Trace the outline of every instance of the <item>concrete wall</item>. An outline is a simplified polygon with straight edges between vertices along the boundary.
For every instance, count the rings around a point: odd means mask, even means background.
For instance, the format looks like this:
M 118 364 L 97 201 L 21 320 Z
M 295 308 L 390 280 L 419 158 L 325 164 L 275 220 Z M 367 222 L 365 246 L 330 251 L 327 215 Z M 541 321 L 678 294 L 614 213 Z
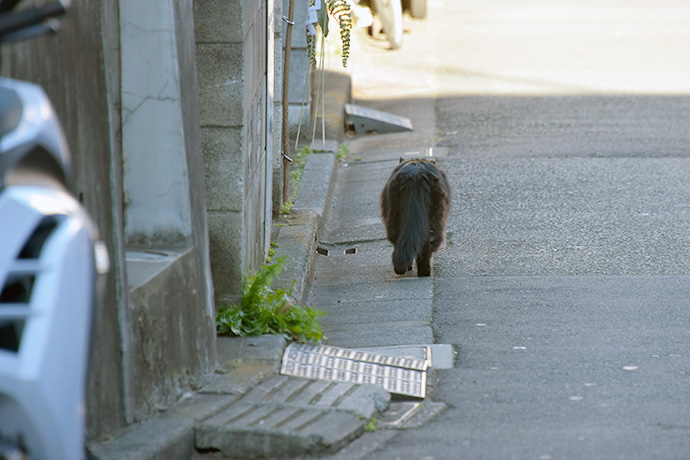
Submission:
M 120 0 L 121 123 L 124 200 L 124 231 L 129 298 L 125 352 L 125 389 L 127 422 L 146 419 L 172 403 L 193 386 L 195 377 L 210 370 L 215 365 L 215 338 L 213 296 L 210 274 L 201 142 L 198 118 L 192 12 L 192 0 L 159 0 L 144 2 L 136 0 Z
M 91 213 L 111 254 L 112 264 L 103 298 L 96 309 L 87 400 L 89 437 L 94 440 L 126 424 L 149 417 L 170 404 L 192 387 L 195 377 L 215 367 L 215 331 L 213 321 L 213 293 L 210 274 L 204 172 L 199 123 L 191 0 L 105 1 L 74 0 L 58 35 L 8 47 L 3 52 L 3 74 L 43 84 L 62 120 L 74 159 L 74 191 Z
M 293 141 L 290 149 L 294 149 L 294 140 L 297 133 L 301 115 L 301 141 L 311 141 L 312 129 L 310 107 L 312 87 L 311 74 L 311 65 L 308 60 L 305 22 L 308 17 L 309 0 L 294 0 L 294 24 L 292 32 L 291 43 L 288 98 L 289 102 L 289 117 L 290 135 Z M 282 0 L 285 14 L 287 17 L 289 0 Z M 283 32 L 287 28 L 286 23 L 282 22 Z
M 273 111 L 271 79 L 267 74 L 267 60 L 273 57 L 273 51 L 266 51 L 269 46 L 267 22 L 273 9 L 272 2 L 252 0 L 195 0 L 194 7 L 196 50 L 203 154 L 206 166 L 207 205 L 211 253 L 211 264 L 217 301 L 232 302 L 241 294 L 242 273 L 258 270 L 265 258 L 270 234 L 272 199 L 272 125 L 270 121 Z

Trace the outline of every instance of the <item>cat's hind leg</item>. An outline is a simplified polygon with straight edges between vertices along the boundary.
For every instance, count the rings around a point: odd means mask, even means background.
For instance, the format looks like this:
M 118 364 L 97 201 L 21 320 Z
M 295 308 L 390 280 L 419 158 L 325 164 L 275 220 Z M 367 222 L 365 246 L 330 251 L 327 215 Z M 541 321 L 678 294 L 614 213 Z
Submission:
M 417 273 L 418 277 L 425 277 L 431 275 L 431 260 L 433 251 L 432 250 L 430 244 L 426 243 L 423 247 L 420 253 L 416 256 L 417 269 Z

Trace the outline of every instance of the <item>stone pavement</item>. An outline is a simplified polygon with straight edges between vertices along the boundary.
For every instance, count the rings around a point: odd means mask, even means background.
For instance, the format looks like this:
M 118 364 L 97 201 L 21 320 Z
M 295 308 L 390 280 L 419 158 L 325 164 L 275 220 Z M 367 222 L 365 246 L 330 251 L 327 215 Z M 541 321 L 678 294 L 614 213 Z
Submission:
M 285 458 L 309 455 L 336 460 L 361 458 L 395 435 L 395 431 L 380 429 L 369 433 L 367 426 L 374 418 L 397 428 L 414 427 L 443 409 L 443 405 L 428 401 L 413 407 L 415 416 L 400 424 L 396 423 L 397 412 L 402 412 L 409 402 L 394 402 L 391 411 L 390 394 L 377 386 L 312 380 L 279 375 L 280 362 L 287 342 L 281 337 L 266 336 L 257 338 L 218 338 L 219 369 L 198 382 L 198 389 L 155 419 L 129 427 L 113 439 L 90 447 L 93 457 L 100 459 L 156 459 Z M 294 211 L 278 236 L 279 252 L 289 258 L 281 280 L 297 279 L 295 295 L 328 314 L 321 320 L 329 345 L 370 349 L 375 352 L 413 355 L 422 350 L 421 345 L 434 344 L 431 326 L 432 278 L 417 278 L 412 272 L 403 277 L 395 276 L 390 265 L 391 246 L 384 240 L 384 229 L 378 217 L 378 196 L 382 184 L 401 152 L 388 152 L 355 162 L 338 164 L 333 153 L 312 154 L 308 159 Z M 452 350 L 433 347 L 434 354 L 443 355 L 444 367 L 453 361 Z M 413 345 L 407 348 L 394 346 Z
M 179 403 L 156 418 L 127 428 L 110 439 L 89 447 L 92 459 L 181 459 L 212 460 L 224 458 L 327 458 L 333 460 L 354 460 L 362 458 L 397 434 L 395 429 L 418 427 L 445 407 L 428 396 L 422 405 L 414 401 L 392 401 L 389 394 L 377 386 L 319 381 L 279 375 L 280 361 L 287 342 L 281 337 L 268 336 L 256 338 L 218 338 L 218 371 L 198 381 L 196 391 L 184 396 Z M 402 277 L 393 274 L 390 258 L 392 250 L 379 217 L 378 200 L 383 184 L 401 155 L 422 154 L 434 129 L 426 116 L 428 109 L 417 105 L 400 108 L 405 116 L 415 115 L 416 132 L 400 135 L 367 136 L 349 143 L 353 154 L 340 162 L 336 157 L 337 141 L 315 146 L 327 152 L 309 155 L 293 210 L 275 239 L 279 246 L 277 254 L 287 256 L 286 266 L 276 284 L 296 282 L 292 291 L 298 301 L 328 312 L 321 321 L 329 345 L 367 349 L 379 353 L 417 355 L 424 352 L 424 346 L 435 342 L 431 327 L 433 278 L 417 278 L 413 271 Z M 330 125 L 344 125 L 342 104 L 350 97 L 343 97 L 343 75 L 338 75 L 328 89 L 332 103 L 328 116 Z M 434 360 L 431 368 L 452 366 L 454 356 L 451 347 L 435 345 L 430 347 Z M 433 391 L 433 373 L 427 381 Z

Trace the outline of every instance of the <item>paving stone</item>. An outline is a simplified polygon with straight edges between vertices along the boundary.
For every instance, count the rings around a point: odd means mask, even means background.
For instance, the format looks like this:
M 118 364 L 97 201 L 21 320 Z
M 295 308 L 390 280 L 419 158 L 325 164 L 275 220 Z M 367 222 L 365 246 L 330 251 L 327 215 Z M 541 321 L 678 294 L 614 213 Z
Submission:
M 393 325 L 386 323 L 371 324 L 366 327 L 362 326 L 355 328 L 350 328 L 327 331 L 328 344 L 335 346 L 340 346 L 352 348 L 372 347 L 394 345 L 409 345 L 421 343 L 433 343 L 433 333 L 431 327 L 427 325 Z
M 240 413 L 236 419 L 226 419 L 224 413 L 220 414 L 204 423 L 197 426 L 195 430 L 195 441 L 197 449 L 217 449 L 225 455 L 234 458 L 285 458 L 306 455 L 316 455 L 332 453 L 338 450 L 361 434 L 367 421 L 347 412 L 291 408 L 259 407 L 252 405 L 239 406 L 247 413 L 247 420 Z
M 230 370 L 243 363 L 272 363 L 280 362 L 282 354 L 287 342 L 285 338 L 281 336 L 271 335 L 266 335 L 258 337 L 217 337 L 217 352 L 219 364 L 226 369 Z
M 295 200 L 295 207 L 302 209 L 313 209 L 321 219 L 324 217 L 325 211 L 329 201 L 330 193 L 332 189 L 332 183 L 331 178 L 337 166 L 335 154 L 331 153 L 316 153 L 308 156 L 306 162 Z
M 265 380 L 251 390 L 238 401 L 211 417 L 195 425 L 195 441 L 197 449 L 216 449 L 227 455 L 236 458 L 253 458 L 286 457 L 304 455 L 318 455 L 335 452 L 360 435 L 369 419 L 388 407 L 389 394 L 376 386 L 311 380 L 278 375 Z
M 422 322 L 430 324 L 432 316 L 432 304 L 431 299 L 422 299 L 418 300 L 363 301 L 359 302 L 344 302 L 332 304 L 325 304 L 319 303 L 318 309 L 327 313 L 322 322 L 327 329 L 339 329 L 345 327 L 357 327 L 368 324 L 389 322 Z
M 415 277 L 403 277 L 392 280 L 387 280 L 383 282 L 369 282 L 353 283 L 348 280 L 320 284 L 313 288 L 314 293 L 309 299 L 321 299 L 330 303 L 335 303 L 338 299 L 342 302 L 351 302 L 373 300 L 394 300 L 427 299 L 432 298 L 432 283 L 430 277 L 419 278 Z
M 113 439 L 89 446 L 91 456 L 99 460 L 186 460 L 192 455 L 193 447 L 192 437 L 194 420 L 181 418 L 155 418 L 142 423 L 131 425 L 117 434 Z
M 243 398 L 243 402 L 285 405 L 293 405 L 325 410 L 340 410 L 350 412 L 367 418 L 387 408 L 390 395 L 384 390 L 373 385 L 369 385 L 297 378 L 280 375 L 266 380 L 252 390 Z

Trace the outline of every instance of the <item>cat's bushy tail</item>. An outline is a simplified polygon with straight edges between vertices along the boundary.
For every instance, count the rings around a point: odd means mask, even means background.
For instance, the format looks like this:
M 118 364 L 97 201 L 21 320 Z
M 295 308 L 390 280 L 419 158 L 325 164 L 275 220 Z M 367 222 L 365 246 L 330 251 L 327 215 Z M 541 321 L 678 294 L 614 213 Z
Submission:
M 431 204 L 431 194 L 429 185 L 426 178 L 419 175 L 400 184 L 396 191 L 399 195 L 398 202 L 404 204 L 399 208 L 400 222 L 400 229 L 394 247 L 392 258 L 395 273 L 400 275 L 406 273 L 413 264 L 416 257 L 421 251 L 430 236 L 429 215 Z

